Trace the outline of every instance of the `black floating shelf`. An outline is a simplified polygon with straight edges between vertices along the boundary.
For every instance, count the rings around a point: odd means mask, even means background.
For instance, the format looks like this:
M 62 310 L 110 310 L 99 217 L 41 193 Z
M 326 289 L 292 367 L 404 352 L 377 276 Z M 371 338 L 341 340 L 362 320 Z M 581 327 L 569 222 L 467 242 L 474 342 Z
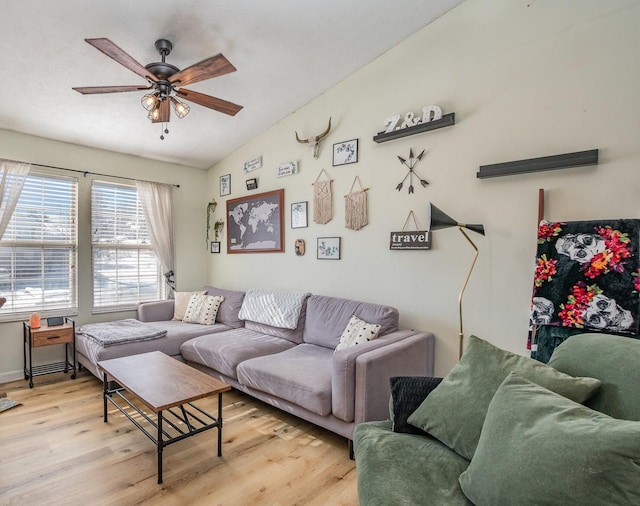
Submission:
M 380 132 L 372 138 L 375 142 L 379 143 L 433 130 L 453 125 L 455 124 L 455 113 L 451 113 L 444 115 L 439 119 L 394 131 L 386 133 L 384 132 Z
M 487 178 L 528 173 L 535 172 L 575 167 L 594 165 L 598 165 L 598 149 L 584 151 L 543 157 L 481 166 L 477 174 L 477 178 Z

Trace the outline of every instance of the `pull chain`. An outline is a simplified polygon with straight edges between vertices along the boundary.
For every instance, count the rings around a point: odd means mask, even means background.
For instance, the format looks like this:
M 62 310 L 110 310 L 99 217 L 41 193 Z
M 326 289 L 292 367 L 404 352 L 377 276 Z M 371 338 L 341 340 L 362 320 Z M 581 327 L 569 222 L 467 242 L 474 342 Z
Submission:
M 165 123 L 161 123 L 161 134 L 160 139 L 163 140 L 165 139 L 164 134 L 168 134 L 169 132 L 168 128 L 167 128 Z

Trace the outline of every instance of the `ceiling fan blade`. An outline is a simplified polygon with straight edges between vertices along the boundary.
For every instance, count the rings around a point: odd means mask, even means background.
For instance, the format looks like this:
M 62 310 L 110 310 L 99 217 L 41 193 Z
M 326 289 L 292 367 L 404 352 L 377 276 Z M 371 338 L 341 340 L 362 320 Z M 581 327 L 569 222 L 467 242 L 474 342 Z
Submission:
M 107 86 L 85 87 L 77 87 L 71 88 L 79 93 L 86 94 L 96 94 L 109 93 L 126 92 L 133 91 L 148 90 L 152 88 L 148 86 L 133 85 L 131 86 Z
M 222 54 L 218 54 L 184 69 L 169 77 L 169 81 L 173 84 L 178 83 L 182 86 L 220 76 L 236 71 L 236 69 Z
M 157 78 L 147 69 L 110 40 L 105 38 L 94 38 L 92 39 L 85 39 L 85 41 L 128 69 L 141 76 L 153 82 L 157 82 Z
M 157 118 L 152 120 L 153 123 L 168 123 L 170 120 L 170 113 L 169 100 L 167 99 L 161 101 L 159 105 L 159 114 Z
M 234 116 L 244 107 L 234 103 L 194 91 L 182 89 L 176 90 L 176 94 L 180 97 L 186 100 L 223 113 Z

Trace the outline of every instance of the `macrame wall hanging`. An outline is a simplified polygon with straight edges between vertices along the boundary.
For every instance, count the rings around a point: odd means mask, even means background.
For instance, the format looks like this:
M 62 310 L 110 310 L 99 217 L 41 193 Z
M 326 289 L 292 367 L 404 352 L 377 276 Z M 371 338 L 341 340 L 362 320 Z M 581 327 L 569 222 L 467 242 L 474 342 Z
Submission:
M 314 202 L 313 219 L 315 223 L 322 224 L 326 224 L 333 218 L 332 211 L 332 193 L 331 186 L 332 180 L 323 168 L 313 184 L 314 188 Z M 323 173 L 325 174 L 327 180 L 319 180 Z
M 345 200 L 345 227 L 354 230 L 359 230 L 368 224 L 367 193 L 368 188 L 363 188 L 360 180 L 357 175 L 352 183 L 351 192 L 344 196 Z M 359 190 L 354 191 L 354 187 L 357 182 L 360 187 Z

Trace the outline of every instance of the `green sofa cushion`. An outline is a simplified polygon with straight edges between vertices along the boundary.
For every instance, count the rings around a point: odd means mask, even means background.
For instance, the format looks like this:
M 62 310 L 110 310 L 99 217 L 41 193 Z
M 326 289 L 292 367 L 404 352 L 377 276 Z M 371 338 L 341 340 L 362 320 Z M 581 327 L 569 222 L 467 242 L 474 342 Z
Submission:
M 598 392 L 586 402 L 587 406 L 617 418 L 632 420 L 640 420 L 640 363 L 640 339 L 606 334 L 585 333 L 581 335 L 572 336 L 555 349 L 549 364 L 558 370 L 574 376 L 589 376 L 598 378 L 603 382 Z M 621 367 L 621 364 L 630 364 L 630 367 Z
M 471 335 L 467 349 L 460 361 L 408 419 L 409 423 L 429 433 L 469 460 L 473 457 L 478 442 L 489 403 L 502 382 L 512 370 L 524 377 L 577 402 L 582 403 L 595 392 L 600 385 L 600 381 L 592 378 L 576 378 L 560 372 L 535 360 L 500 349 L 477 337 Z
M 582 506 L 610 504 L 640 504 L 640 422 L 615 419 L 569 400 L 515 374 L 511 373 L 499 388 L 490 404 L 476 452 L 467 470 L 460 476 L 459 481 L 466 496 L 476 505 L 503 505 L 578 504 Z
M 391 421 L 362 423 L 356 426 L 353 438 L 358 477 L 358 497 L 360 506 L 419 505 L 444 505 L 451 506 L 471 504 L 464 495 L 458 482 L 458 477 L 469 466 L 469 461 L 463 458 L 432 437 L 392 432 Z

